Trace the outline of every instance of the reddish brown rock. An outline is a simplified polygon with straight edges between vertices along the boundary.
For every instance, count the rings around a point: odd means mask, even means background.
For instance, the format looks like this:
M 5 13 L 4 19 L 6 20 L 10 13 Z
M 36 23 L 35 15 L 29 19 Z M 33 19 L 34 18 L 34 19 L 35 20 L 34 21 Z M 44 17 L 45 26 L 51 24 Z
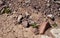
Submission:
M 44 34 L 45 31 L 49 28 L 50 28 L 50 26 L 49 22 L 45 22 L 41 23 L 41 26 L 39 28 L 39 32 L 40 34 Z

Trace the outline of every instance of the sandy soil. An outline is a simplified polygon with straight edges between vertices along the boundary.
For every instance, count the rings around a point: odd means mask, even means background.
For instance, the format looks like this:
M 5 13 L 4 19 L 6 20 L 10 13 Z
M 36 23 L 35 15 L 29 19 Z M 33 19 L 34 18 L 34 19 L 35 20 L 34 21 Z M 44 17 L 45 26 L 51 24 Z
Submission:
M 17 17 L 22 14 L 23 18 L 25 16 L 26 12 L 31 16 L 28 18 L 25 17 L 22 21 L 22 22 L 26 21 L 30 21 L 31 20 L 37 23 L 38 24 L 42 23 L 42 22 L 46 21 L 46 18 L 48 14 L 50 14 L 54 15 L 55 20 L 54 21 L 50 20 L 52 21 L 48 20 L 50 23 L 56 22 L 58 26 L 56 27 L 59 28 L 60 28 L 60 12 L 59 7 L 60 9 L 60 4 L 56 3 L 52 0 L 0 0 L 0 1 L 4 3 L 0 5 L 0 9 L 6 5 L 7 7 L 8 5 L 12 12 L 10 13 L 12 14 L 7 14 L 5 13 L 0 15 L 0 38 L 40 38 L 41 35 L 39 34 L 36 35 L 33 31 L 34 27 L 33 29 L 31 26 L 27 28 L 24 27 L 23 24 L 19 24 L 17 21 Z M 51 37 L 52 37 L 51 33 L 50 32 L 49 33 L 50 29 L 53 29 L 51 28 L 47 30 L 45 34 L 43 34 Z M 31 17 L 32 17 L 32 18 L 31 19 Z M 25 24 L 25 23 L 24 22 L 24 24 Z M 37 30 L 37 32 L 38 32 L 38 31 Z

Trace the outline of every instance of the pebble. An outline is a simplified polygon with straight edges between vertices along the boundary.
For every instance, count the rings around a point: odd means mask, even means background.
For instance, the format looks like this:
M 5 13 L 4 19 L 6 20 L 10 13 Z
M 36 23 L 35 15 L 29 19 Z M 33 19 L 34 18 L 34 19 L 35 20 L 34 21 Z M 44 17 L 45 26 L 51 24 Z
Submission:
M 29 27 L 29 25 L 28 21 L 23 21 L 22 23 L 23 27 Z
M 23 16 L 21 15 L 19 15 L 17 21 L 19 24 L 22 20 Z
M 45 5 L 47 5 L 49 8 L 50 4 L 49 3 Z
M 27 21 L 30 23 L 28 24 L 34 24 L 35 22 L 31 20 Z
M 48 14 L 47 17 L 54 21 L 55 20 L 54 15 L 50 14 Z
M 56 28 L 58 29 L 55 28 L 53 29 L 50 30 L 50 31 L 55 38 L 60 38 L 60 28 Z
M 60 9 L 60 8 L 58 9 L 59 11 Z
M 55 17 L 51 14 L 47 15 L 47 16 L 51 18 Z
M 30 14 L 27 12 L 25 12 L 26 18 L 29 18 Z

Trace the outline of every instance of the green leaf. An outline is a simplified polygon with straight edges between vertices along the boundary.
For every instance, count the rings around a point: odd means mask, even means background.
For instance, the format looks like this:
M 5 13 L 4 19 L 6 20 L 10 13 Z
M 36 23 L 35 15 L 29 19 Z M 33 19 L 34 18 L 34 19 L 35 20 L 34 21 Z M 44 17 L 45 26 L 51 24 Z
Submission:
M 8 13 L 6 14 L 11 13 L 11 10 L 7 7 L 5 7 L 3 13 Z
M 11 13 L 11 11 L 9 7 L 7 6 L 5 7 L 0 10 L 0 14 L 1 14 L 8 13 L 6 14 Z
M 30 25 L 34 28 L 38 28 L 37 27 L 36 23 L 34 23 Z
M 57 24 L 55 23 L 51 25 L 53 25 L 53 27 L 57 27 Z

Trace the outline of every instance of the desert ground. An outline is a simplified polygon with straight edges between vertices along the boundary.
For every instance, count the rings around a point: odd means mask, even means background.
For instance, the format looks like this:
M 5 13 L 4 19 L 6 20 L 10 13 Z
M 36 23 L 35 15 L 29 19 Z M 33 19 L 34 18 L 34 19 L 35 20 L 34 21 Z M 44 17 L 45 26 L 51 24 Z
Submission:
M 0 0 L 0 38 L 60 38 L 60 0 Z M 44 31 L 42 33 L 42 30 L 46 30 Z M 48 23 L 50 24 L 47 24 Z

